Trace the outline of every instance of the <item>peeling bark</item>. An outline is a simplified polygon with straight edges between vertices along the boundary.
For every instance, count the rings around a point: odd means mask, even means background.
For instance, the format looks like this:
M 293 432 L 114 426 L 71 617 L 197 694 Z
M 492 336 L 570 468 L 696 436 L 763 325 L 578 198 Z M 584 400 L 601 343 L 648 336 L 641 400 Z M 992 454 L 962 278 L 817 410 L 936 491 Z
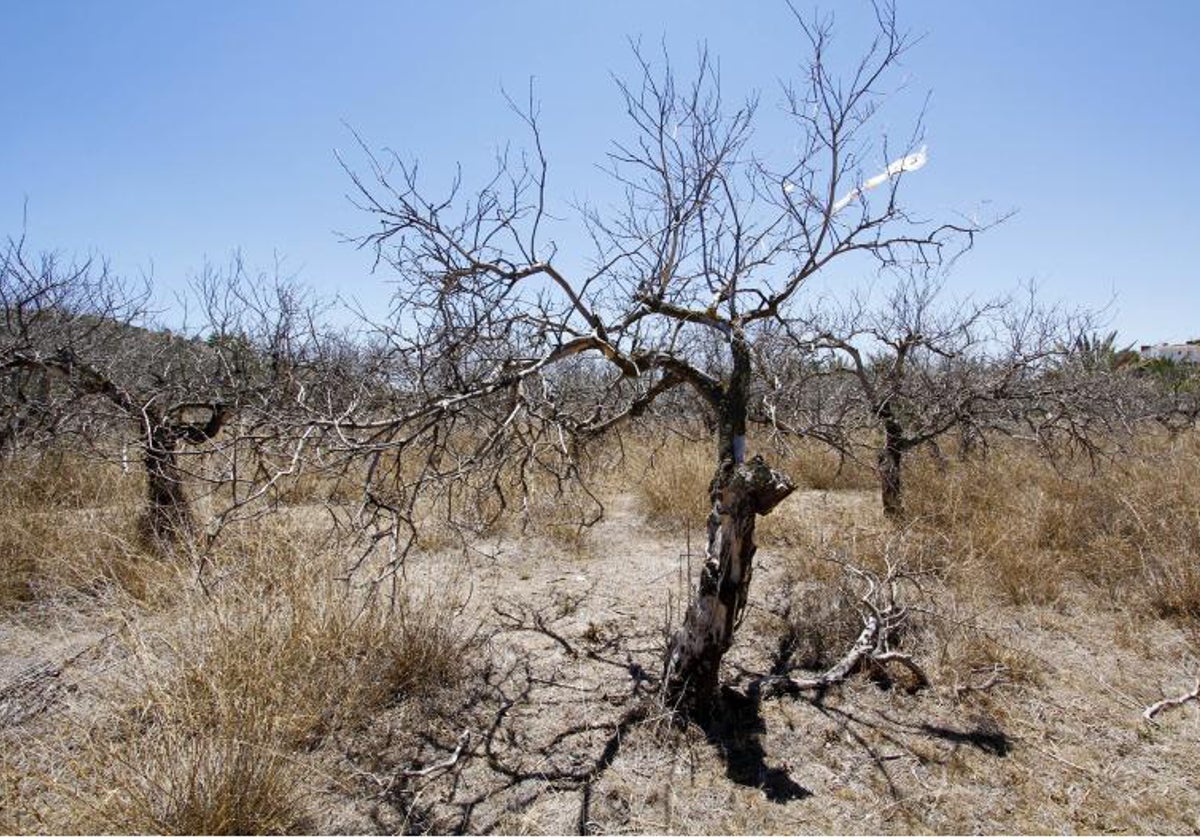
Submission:
M 756 549 L 754 534 L 756 517 L 768 513 L 796 488 L 786 475 L 770 468 L 759 455 L 745 464 L 735 464 L 729 459 L 720 466 L 712 484 L 713 508 L 708 520 L 708 544 L 697 590 L 680 629 L 673 636 L 665 668 L 664 683 L 667 699 L 671 704 L 704 718 L 711 715 L 718 695 L 719 673 L 722 658 L 732 644 L 734 632 L 746 605 Z

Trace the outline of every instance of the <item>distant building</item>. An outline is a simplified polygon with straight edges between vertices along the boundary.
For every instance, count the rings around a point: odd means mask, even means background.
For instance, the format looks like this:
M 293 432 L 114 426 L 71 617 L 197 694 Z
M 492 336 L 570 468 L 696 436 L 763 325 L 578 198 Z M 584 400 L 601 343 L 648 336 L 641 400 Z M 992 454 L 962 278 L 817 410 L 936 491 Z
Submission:
M 1195 364 L 1200 365 L 1200 340 L 1195 340 L 1182 344 L 1144 345 L 1140 347 L 1140 354 L 1143 359 L 1165 359 L 1176 363 Z

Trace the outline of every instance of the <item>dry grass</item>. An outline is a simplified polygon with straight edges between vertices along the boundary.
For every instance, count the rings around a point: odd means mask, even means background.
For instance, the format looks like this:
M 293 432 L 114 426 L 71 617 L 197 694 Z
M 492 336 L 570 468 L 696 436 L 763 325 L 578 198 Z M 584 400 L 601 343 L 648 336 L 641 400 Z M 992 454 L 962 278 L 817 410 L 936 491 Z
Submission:
M 1095 586 L 1111 599 L 1145 598 L 1157 613 L 1193 623 L 1200 621 L 1200 569 L 1194 561 L 1200 553 L 1200 485 L 1193 479 L 1200 462 L 1200 436 L 1190 435 L 1173 441 L 1146 439 L 1135 456 L 1097 464 L 1075 463 L 1054 467 L 1032 453 L 1013 447 L 993 451 L 987 458 L 942 468 L 930 461 L 914 459 L 907 506 L 918 527 L 935 531 L 945 538 L 962 586 L 983 585 L 1013 603 L 1053 603 L 1079 581 Z
M 627 446 L 632 454 L 623 470 L 623 477 L 637 490 L 643 512 L 653 521 L 668 526 L 703 523 L 710 509 L 709 488 L 715 469 L 714 453 L 715 441 L 703 435 L 690 438 L 672 434 L 663 441 L 637 437 Z M 806 439 L 796 441 L 764 441 L 763 454 L 771 465 L 789 475 L 800 489 L 829 491 L 874 490 L 878 487 L 875 472 L 859 463 L 842 459 L 825 445 Z
M 58 449 L 52 449 L 43 453 L 6 458 L 0 471 L 0 498 L 5 506 L 41 510 L 66 510 L 101 507 L 113 504 L 115 497 L 124 498 L 130 490 L 140 489 L 140 481 L 123 472 L 119 464 L 98 455 L 89 457 Z
M 642 512 L 654 523 L 671 528 L 702 527 L 710 511 L 709 489 L 715 470 L 713 450 L 714 444 L 708 440 L 692 440 L 672 434 L 661 442 L 639 439 L 630 442 L 624 476 L 637 495 Z
M 47 745 L 24 744 L 25 762 L 0 766 L 0 782 L 7 784 L 6 820 L 20 829 L 65 833 L 258 834 L 304 830 L 309 819 L 304 803 L 313 775 L 325 772 L 307 754 L 331 733 L 352 730 L 382 708 L 451 690 L 466 673 L 476 641 L 458 617 L 456 606 L 444 597 L 402 596 L 394 605 L 381 589 L 351 590 L 334 580 L 335 564 L 315 546 L 313 534 L 277 523 L 254 523 L 234 533 L 211 560 L 203 590 L 192 578 L 176 580 L 182 591 L 168 612 L 127 618 L 120 639 L 127 656 L 97 688 L 104 700 L 65 719 Z
M 592 533 L 570 526 L 580 511 L 547 475 L 520 489 L 504 517 L 445 531 L 445 540 L 485 536 L 496 552 L 459 561 L 438 553 L 438 531 L 424 541 L 392 608 L 389 589 L 351 588 L 337 578 L 345 561 L 311 510 L 301 507 L 227 529 L 203 569 L 144 558 L 116 537 L 135 519 L 141 488 L 123 475 L 107 490 L 66 489 L 71 504 L 23 500 L 21 477 L 0 475 L 0 556 L 13 573 L 0 632 L 37 640 L 49 625 L 87 628 L 89 641 L 116 629 L 103 651 L 64 670 L 64 690 L 46 712 L 0 731 L 0 832 L 265 833 L 453 829 L 463 808 L 473 814 L 466 830 L 572 832 L 581 796 L 541 778 L 558 767 L 589 767 L 612 733 L 599 723 L 621 716 L 634 667 L 657 670 L 662 619 L 690 525 L 694 555 L 712 471 L 711 444 L 672 437 L 665 443 L 626 439 L 625 460 L 590 473 L 613 517 Z M 870 832 L 1193 831 L 1196 709 L 1176 709 L 1153 728 L 1139 722 L 1145 703 L 1186 689 L 1196 660 L 1197 582 L 1200 440 L 1147 441 L 1143 451 L 1092 473 L 1083 464 L 1053 468 L 1019 448 L 997 448 L 984 460 L 941 465 L 915 457 L 907 485 L 912 519 L 900 528 L 878 516 L 875 488 L 800 490 L 761 523 L 752 606 L 725 677 L 736 683 L 779 662 L 819 671 L 838 659 L 861 626 L 861 582 L 847 566 L 881 573 L 889 563 L 912 576 L 901 593 L 912 614 L 891 644 L 916 656 L 933 685 L 912 694 L 858 676 L 814 702 L 792 698 L 765 701 L 734 740 L 646 725 L 631 728 L 593 789 L 592 821 L 605 832 L 839 832 L 849 824 Z M 486 651 L 459 601 L 471 591 L 474 620 L 495 623 L 491 604 L 516 599 L 548 623 L 493 635 Z M 398 772 L 444 759 L 465 728 L 472 747 L 452 773 L 397 782 Z M 71 472 L 48 463 L 34 480 L 49 494 Z M 530 775 L 517 785 L 489 763 L 487 749 Z M 799 783 L 810 795 L 773 799 L 767 781 Z M 79 643 L 63 631 L 53 661 L 69 658 Z M 438 809 L 438 822 L 408 818 L 425 808 Z M 14 668 L 0 656 L 0 691 Z M 466 563 L 462 581 L 445 570 Z M 438 508 L 421 514 L 438 525 Z
M 234 598 L 211 616 L 211 626 L 194 628 L 198 635 L 171 651 L 173 663 L 146 665 L 146 671 L 166 670 L 166 675 L 148 677 L 126 706 L 124 733 L 100 741 L 85 759 L 82 798 L 92 807 L 99 823 L 86 820 L 78 829 L 93 830 L 100 824 L 136 833 L 236 834 L 280 833 L 305 827 L 304 780 L 321 769 L 304 756 L 327 732 L 350 729 L 384 706 L 453 686 L 463 674 L 467 640 L 455 634 L 452 621 L 431 603 L 393 611 L 376 605 L 359 612 L 343 599 L 294 598 L 289 595 L 255 607 Z
M 179 570 L 170 564 L 156 561 L 146 553 L 138 529 L 143 484 L 139 476 L 124 474 L 116 463 L 52 452 L 44 456 L 7 461 L 0 475 L 0 612 L 57 600 L 131 600 L 146 607 L 170 602 Z
M 841 456 L 824 444 L 806 438 L 798 441 L 792 441 L 780 446 L 770 458 L 771 463 L 784 471 L 803 489 L 840 491 L 851 490 L 877 490 L 878 480 L 873 468 Z

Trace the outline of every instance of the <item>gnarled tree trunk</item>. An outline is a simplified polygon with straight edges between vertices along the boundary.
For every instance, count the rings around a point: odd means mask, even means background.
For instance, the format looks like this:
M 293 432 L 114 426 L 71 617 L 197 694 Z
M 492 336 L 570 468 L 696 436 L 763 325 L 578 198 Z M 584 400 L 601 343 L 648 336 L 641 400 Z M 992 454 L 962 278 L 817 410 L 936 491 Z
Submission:
M 714 478 L 711 489 L 713 505 L 708 521 L 708 541 L 705 560 L 696 593 L 680 628 L 675 632 L 667 658 L 664 683 L 668 701 L 704 719 L 713 711 L 718 694 L 720 663 L 732 644 L 734 631 L 746 605 L 756 549 L 754 534 L 756 517 L 768 513 L 796 488 L 788 477 L 768 467 L 759 455 L 745 463 L 723 462 Z
M 160 426 L 153 429 L 144 447 L 144 459 L 147 481 L 147 506 L 144 523 L 146 535 L 158 545 L 175 545 L 195 532 L 195 523 L 179 466 L 177 452 L 178 436 L 170 426 Z
M 732 644 L 734 631 L 747 602 L 756 546 L 753 539 L 756 517 L 767 513 L 796 488 L 787 476 L 769 468 L 759 455 L 743 464 L 752 359 L 744 335 L 735 330 L 730 336 L 732 369 L 728 383 L 710 398 L 717 417 L 718 447 L 718 468 L 709 489 L 713 505 L 708 520 L 706 558 L 694 596 L 680 628 L 674 633 L 665 665 L 664 686 L 669 703 L 704 720 L 712 714 L 718 695 L 720 663 Z
M 903 451 L 898 448 L 886 446 L 879 451 L 878 458 L 878 471 L 881 488 L 881 496 L 884 513 L 891 518 L 901 517 L 903 513 L 902 478 L 902 463 Z
M 145 427 L 144 460 L 147 477 L 147 508 L 144 519 L 145 535 L 158 546 L 173 546 L 196 534 L 196 524 L 178 461 L 178 451 L 181 443 L 199 444 L 212 439 L 221 431 L 229 413 L 223 405 L 215 404 L 189 407 L 206 409 L 210 414 L 204 423 L 191 423 L 178 419 L 172 421 L 161 415 L 147 412 L 144 416 Z
M 884 514 L 890 518 L 899 518 L 903 516 L 902 460 L 904 453 L 909 447 L 909 443 L 904 439 L 902 427 L 891 414 L 890 407 L 885 406 L 881 413 L 883 417 L 885 437 L 883 446 L 878 453 L 877 469 L 881 487 L 881 497 Z

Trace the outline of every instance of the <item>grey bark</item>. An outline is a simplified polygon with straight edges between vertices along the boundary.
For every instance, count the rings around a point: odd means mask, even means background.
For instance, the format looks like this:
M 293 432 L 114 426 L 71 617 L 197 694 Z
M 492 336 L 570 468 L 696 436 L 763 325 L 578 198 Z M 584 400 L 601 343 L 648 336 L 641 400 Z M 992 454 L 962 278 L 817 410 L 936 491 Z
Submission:
M 735 464 L 729 459 L 721 465 L 711 485 L 713 508 L 708 520 L 708 541 L 705 561 L 695 595 L 680 628 L 673 636 L 665 668 L 664 684 L 668 702 L 703 718 L 712 714 L 717 701 L 721 660 L 732 644 L 734 633 L 747 603 L 756 547 L 754 540 L 756 517 L 768 513 L 794 490 L 795 486 L 787 476 L 768 467 L 759 455 L 747 463 Z

